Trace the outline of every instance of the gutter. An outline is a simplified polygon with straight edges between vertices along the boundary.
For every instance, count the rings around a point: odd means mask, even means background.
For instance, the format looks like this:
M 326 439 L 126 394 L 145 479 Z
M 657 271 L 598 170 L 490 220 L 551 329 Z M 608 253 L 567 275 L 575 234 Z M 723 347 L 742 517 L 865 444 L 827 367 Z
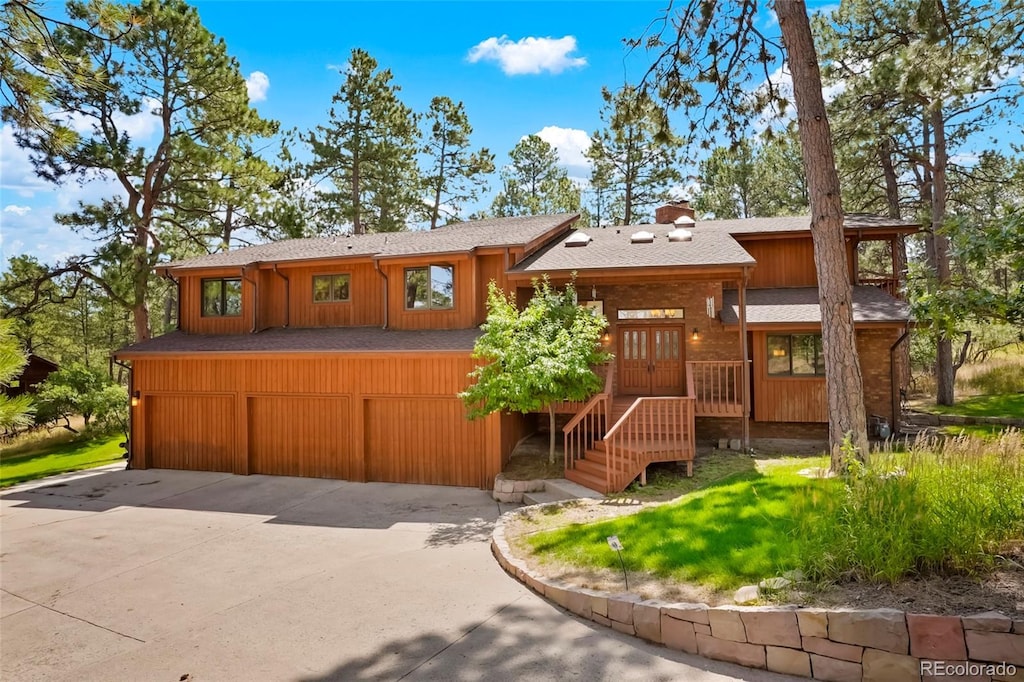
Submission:
M 273 273 L 285 280 L 285 322 L 282 328 L 288 328 L 290 323 L 290 278 L 282 274 L 278 270 L 278 265 L 276 262 L 273 266 Z
M 382 329 L 387 330 L 389 325 L 388 314 L 389 281 L 387 276 L 381 269 L 379 263 L 379 259 L 374 258 L 374 268 L 383 279 L 384 288 L 383 295 L 383 324 Z

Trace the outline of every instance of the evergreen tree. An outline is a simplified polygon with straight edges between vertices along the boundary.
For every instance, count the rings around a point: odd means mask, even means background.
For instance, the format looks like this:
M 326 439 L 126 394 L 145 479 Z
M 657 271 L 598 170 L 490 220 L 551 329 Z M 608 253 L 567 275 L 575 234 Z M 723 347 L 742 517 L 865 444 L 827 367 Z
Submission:
M 472 130 L 462 102 L 456 104 L 449 97 L 434 97 L 425 118 L 429 128 L 422 151 L 428 158 L 428 169 L 423 178 L 424 186 L 429 196 L 430 229 L 435 229 L 443 213 L 450 219 L 459 219 L 459 210 L 464 203 L 476 200 L 480 192 L 486 189 L 486 175 L 494 171 L 494 155 L 485 148 L 475 151 L 469 151 Z
M 420 192 L 421 183 L 416 163 L 419 134 L 415 114 L 398 99 L 399 86 L 393 84 L 391 70 L 378 70 L 378 62 L 364 50 L 353 49 L 340 88 L 333 98 L 328 122 L 301 136 L 311 149 L 313 160 L 303 166 L 307 181 L 316 186 L 311 214 L 314 230 L 321 233 L 336 231 L 342 225 L 351 225 L 352 233 L 387 232 L 405 229 L 409 220 L 422 211 Z
M 494 200 L 491 209 L 494 215 L 499 217 L 574 212 L 579 211 L 582 205 L 581 191 L 568 177 L 567 172 L 557 164 L 559 160 L 557 150 L 537 135 L 530 135 L 522 138 L 509 154 L 511 163 L 501 170 L 503 189 Z
M 681 182 L 683 178 L 679 170 L 680 152 L 683 141 L 671 132 L 665 110 L 654 101 L 648 92 L 631 86 L 626 86 L 614 94 L 605 88 L 601 91 L 605 103 L 600 116 L 607 127 L 593 133 L 587 155 L 595 164 L 595 169 L 605 164 L 610 170 L 610 184 L 623 207 L 622 224 L 639 223 L 642 208 L 664 200 L 666 191 L 672 184 Z

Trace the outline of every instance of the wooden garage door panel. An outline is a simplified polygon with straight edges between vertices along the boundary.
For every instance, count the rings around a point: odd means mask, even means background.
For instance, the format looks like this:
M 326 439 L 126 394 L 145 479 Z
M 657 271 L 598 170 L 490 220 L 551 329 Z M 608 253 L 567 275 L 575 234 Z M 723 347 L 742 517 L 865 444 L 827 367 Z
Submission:
M 391 482 L 470 486 L 478 488 L 481 484 L 485 454 L 485 420 L 467 421 L 463 404 L 459 399 L 409 398 L 367 399 L 365 409 L 366 457 L 367 480 Z
M 146 397 L 148 467 L 160 468 L 228 472 L 232 471 L 232 456 L 234 449 L 235 419 L 234 397 L 230 396 L 207 396 L 191 394 L 187 395 L 158 395 Z
M 352 442 L 350 404 L 348 397 L 317 397 L 268 396 L 249 398 L 249 432 L 250 472 L 277 475 L 346 479 L 351 480 L 359 475 L 352 463 Z

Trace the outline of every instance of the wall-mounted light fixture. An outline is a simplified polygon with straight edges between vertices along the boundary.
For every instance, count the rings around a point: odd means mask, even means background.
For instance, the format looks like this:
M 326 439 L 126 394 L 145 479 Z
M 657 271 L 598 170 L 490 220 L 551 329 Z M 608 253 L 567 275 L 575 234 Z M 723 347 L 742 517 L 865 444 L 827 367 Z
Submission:
M 605 332 L 601 337 L 602 343 L 606 345 L 610 343 L 611 339 L 610 332 L 606 331 Z
M 596 285 L 592 285 L 591 296 L 593 301 L 597 299 L 597 292 Z
M 698 341 L 700 337 L 699 336 L 699 331 L 697 327 L 693 327 L 692 333 L 691 337 L 693 341 Z
M 141 392 L 137 390 L 132 393 L 130 403 L 132 407 L 138 407 L 141 401 Z

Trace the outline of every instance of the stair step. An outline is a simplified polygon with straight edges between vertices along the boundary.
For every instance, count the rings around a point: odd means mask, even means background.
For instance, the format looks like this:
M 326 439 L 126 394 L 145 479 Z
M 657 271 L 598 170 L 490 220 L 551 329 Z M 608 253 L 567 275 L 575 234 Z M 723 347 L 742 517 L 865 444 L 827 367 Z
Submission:
M 603 466 L 607 466 L 607 453 L 603 451 L 591 450 L 587 450 L 584 456 L 585 460 L 599 464 Z
M 599 478 L 578 469 L 570 469 L 566 471 L 566 477 L 573 482 L 597 492 L 601 493 L 606 492 L 606 484 L 603 476 Z
M 603 463 L 599 463 L 588 459 L 583 459 L 576 462 L 575 470 L 581 471 L 587 473 L 604 480 L 606 471 L 606 467 Z
M 597 493 L 592 489 L 585 487 L 566 479 L 547 479 L 545 483 L 546 492 L 563 496 L 562 499 L 601 499 L 603 496 Z
M 529 505 L 542 504 L 546 503 L 563 501 L 570 498 L 565 497 L 559 493 L 544 491 L 530 492 L 523 494 L 523 505 Z
M 593 443 L 592 449 L 601 452 L 606 452 L 606 447 L 604 440 L 598 440 Z

